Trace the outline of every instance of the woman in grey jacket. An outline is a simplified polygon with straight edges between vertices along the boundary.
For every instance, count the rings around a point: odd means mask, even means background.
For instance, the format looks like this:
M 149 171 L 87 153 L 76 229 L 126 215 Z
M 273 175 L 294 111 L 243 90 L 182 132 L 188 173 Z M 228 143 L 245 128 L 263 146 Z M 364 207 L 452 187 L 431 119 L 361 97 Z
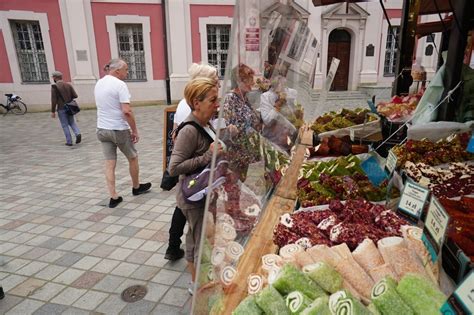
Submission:
M 171 176 L 180 175 L 180 180 L 178 184 L 177 198 L 177 205 L 182 211 L 189 225 L 188 231 L 186 237 L 186 250 L 185 257 L 188 262 L 188 267 L 191 273 L 193 283 L 195 279 L 195 267 L 194 263 L 198 258 L 205 203 L 205 199 L 200 203 L 187 203 L 184 198 L 181 188 L 182 181 L 186 174 L 190 174 L 207 165 L 211 162 L 214 146 L 218 144 L 218 155 L 223 152 L 222 146 L 217 141 L 210 143 L 208 139 L 203 135 L 199 131 L 195 126 L 188 124 L 181 129 L 176 137 L 170 161 L 169 172 Z M 190 106 L 192 110 L 191 114 L 183 122 L 192 121 L 196 122 L 208 132 L 211 137 L 215 140 L 215 134 L 212 128 L 209 124 L 210 119 L 215 115 L 219 107 L 217 81 L 210 79 L 201 77 L 190 81 L 185 87 L 184 94 L 186 101 Z

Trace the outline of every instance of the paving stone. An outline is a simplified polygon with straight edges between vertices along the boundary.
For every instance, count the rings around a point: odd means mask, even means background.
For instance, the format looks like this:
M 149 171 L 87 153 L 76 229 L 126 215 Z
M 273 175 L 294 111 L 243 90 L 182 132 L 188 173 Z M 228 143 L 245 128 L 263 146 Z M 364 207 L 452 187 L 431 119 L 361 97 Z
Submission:
M 47 263 L 35 261 L 31 262 L 31 263 L 16 271 L 17 274 L 28 276 L 31 276 L 43 269 L 47 266 Z
M 120 261 L 108 259 L 103 259 L 96 265 L 91 269 L 93 271 L 103 273 L 108 273 L 114 269 L 120 262 Z
M 49 304 L 45 304 L 34 312 L 33 314 L 36 315 L 43 315 L 60 314 L 68 308 L 68 306 L 59 304 L 53 304 L 47 303 Z
M 157 306 L 152 310 L 151 314 L 156 315 L 182 315 L 181 310 L 181 308 L 168 305 L 159 303 L 159 304 L 155 305 Z
M 70 251 L 74 250 L 77 247 L 82 243 L 79 241 L 70 239 L 61 245 L 56 248 L 60 250 Z
M 162 298 L 169 288 L 170 287 L 165 285 L 149 282 L 147 286 L 148 291 L 144 299 L 155 302 L 158 302 Z
M 14 274 L 7 276 L 2 282 L 2 284 L 4 291 L 4 292 L 8 292 L 15 287 L 28 279 L 27 277 Z
M 146 251 L 155 252 L 161 247 L 165 244 L 164 243 L 155 241 L 146 241 L 140 248 L 140 250 Z
M 115 315 L 115 314 L 119 314 L 120 312 L 128 303 L 123 301 L 118 294 L 112 294 L 104 300 L 104 301 L 100 306 L 96 308 L 96 311 L 106 314 Z M 165 313 L 161 314 L 165 315 Z
M 110 254 L 111 253 L 118 248 L 118 247 L 102 244 L 104 245 L 100 245 L 89 254 L 89 255 L 94 256 L 96 256 L 104 258 L 108 257 Z
M 160 269 L 156 267 L 146 266 L 139 266 L 138 269 L 133 272 L 130 277 L 136 279 L 145 280 L 149 280 L 153 278 L 157 274 Z
M 105 242 L 107 245 L 116 246 L 120 246 L 125 243 L 128 239 L 128 237 L 121 236 L 115 235 L 110 238 L 110 239 Z
M 55 261 L 55 264 L 62 266 L 69 267 L 73 265 L 83 258 L 84 256 L 83 254 L 70 252 L 66 252 L 63 256 Z
M 135 250 L 131 255 L 127 257 L 126 261 L 132 263 L 140 264 L 144 264 L 152 255 L 152 253 L 138 250 Z
M 8 294 L 6 294 L 4 299 L 0 301 L 0 314 L 4 314 L 9 310 L 13 308 L 14 306 L 18 304 L 24 300 L 24 298 L 19 297 Z
M 165 269 L 161 269 L 151 281 L 163 284 L 169 285 L 173 285 L 174 282 L 180 277 L 182 273 L 170 270 Z
M 88 254 L 100 245 L 92 243 L 86 242 L 84 243 L 83 243 L 74 249 L 74 252 L 85 254 Z
M 50 301 L 54 303 L 66 305 L 71 305 L 83 295 L 85 294 L 87 290 L 83 289 L 79 289 L 70 287 L 62 291 L 62 292 Z
M 28 299 L 25 299 L 25 300 L 18 304 L 7 312 L 6 315 L 28 314 L 32 313 L 38 309 L 43 305 L 44 305 L 44 302 L 37 301 Z
M 32 278 L 28 278 L 28 279 L 22 282 L 22 283 L 18 285 L 14 288 L 8 291 L 11 294 L 24 297 L 27 297 L 31 295 L 39 288 L 43 286 L 46 282 L 43 280 Z
M 50 252 L 50 250 L 46 248 L 36 247 L 30 251 L 22 255 L 22 258 L 28 259 L 35 260 L 42 256 L 43 256 L 49 252 Z
M 175 261 L 167 261 L 167 262 L 164 266 L 165 269 L 169 269 L 177 271 L 185 271 L 187 267 L 187 262 L 183 257 L 182 259 Z
M 129 237 L 131 237 L 136 236 L 134 235 L 142 229 L 136 227 L 130 226 L 126 226 L 120 230 L 117 234 L 118 235 Z M 132 221 L 134 220 L 130 218 L 122 218 L 124 219 L 128 219 Z
M 45 301 L 47 301 L 46 302 L 50 300 L 60 292 L 64 289 L 67 288 L 63 285 L 54 283 L 49 282 L 51 283 L 46 283 L 41 287 L 36 290 L 35 291 L 30 297 L 38 300 Z
M 36 274 L 35 277 L 40 279 L 47 280 L 52 280 L 66 269 L 66 267 L 54 265 L 50 265 L 48 266 Z
M 96 284 L 106 276 L 106 274 L 97 272 L 87 271 L 74 281 L 71 285 L 72 286 L 78 288 L 89 289 L 96 285 Z
M 32 246 L 24 245 L 17 245 L 16 247 L 9 250 L 8 253 L 9 256 L 20 257 L 25 253 L 33 249 L 33 247 Z
M 121 246 L 124 248 L 133 249 L 133 250 L 138 249 L 144 242 L 145 244 L 145 240 L 136 238 L 131 238 Z
M 94 266 L 100 261 L 101 261 L 101 258 L 97 257 L 89 256 L 85 256 L 75 263 L 72 267 L 79 269 L 82 269 L 89 270 Z
M 67 252 L 57 250 L 53 250 L 38 258 L 38 260 L 50 263 L 52 263 L 64 256 L 66 253 Z
M 161 303 L 169 304 L 172 305 L 182 307 L 190 297 L 190 296 L 189 292 L 185 289 L 179 288 L 170 288 L 164 297 L 162 298 Z
M 69 268 L 62 273 L 60 275 L 53 279 L 53 281 L 59 283 L 69 285 L 75 281 L 77 279 L 83 274 L 85 273 L 85 271 L 76 269 Z
M 155 303 L 145 300 L 141 300 L 134 303 L 128 303 L 125 307 L 120 313 L 122 315 L 134 315 L 149 314 L 154 307 L 155 307 Z
M 53 237 L 38 246 L 50 249 L 55 249 L 63 244 L 68 240 L 66 239 L 57 237 Z
M 120 260 L 122 261 L 126 259 L 133 251 L 132 249 L 122 248 L 117 248 L 116 250 L 111 253 L 108 257 L 110 259 Z
M 109 273 L 111 274 L 126 277 L 130 276 L 139 266 L 140 265 L 128 263 L 126 262 L 122 262 L 112 271 Z
M 174 284 L 175 287 L 188 288 L 189 284 L 191 280 L 191 274 L 187 272 L 184 273 L 183 272 Z
M 111 275 L 107 275 L 93 287 L 93 289 L 101 291 L 110 292 L 116 292 L 118 287 L 126 280 L 126 278 L 118 276 Z
M 78 308 L 72 307 L 70 307 L 66 309 L 61 315 L 96 315 L 96 313 L 90 312 L 86 310 L 83 310 Z
M 96 291 L 88 291 L 76 301 L 73 305 L 74 306 L 83 309 L 89 310 L 89 311 L 93 310 L 108 297 L 108 294 Z

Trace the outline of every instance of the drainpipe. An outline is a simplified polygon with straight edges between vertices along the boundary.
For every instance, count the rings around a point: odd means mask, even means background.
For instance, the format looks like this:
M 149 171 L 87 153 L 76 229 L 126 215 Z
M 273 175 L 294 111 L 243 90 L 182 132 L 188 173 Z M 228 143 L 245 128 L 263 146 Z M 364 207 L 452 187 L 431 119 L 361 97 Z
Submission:
M 167 1 L 163 0 L 161 1 L 162 5 L 162 15 L 163 37 L 164 52 L 165 64 L 165 75 L 166 93 L 166 97 L 167 105 L 171 105 L 171 94 L 170 85 L 169 64 L 168 56 L 167 37 L 167 30 L 166 9 L 166 2 Z

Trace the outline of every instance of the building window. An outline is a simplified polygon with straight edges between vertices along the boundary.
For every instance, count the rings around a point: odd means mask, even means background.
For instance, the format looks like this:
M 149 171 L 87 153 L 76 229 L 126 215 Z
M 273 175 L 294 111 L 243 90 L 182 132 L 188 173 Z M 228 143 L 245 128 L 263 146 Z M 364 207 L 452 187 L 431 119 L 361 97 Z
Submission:
M 289 57 L 297 61 L 300 59 L 308 38 L 309 36 L 309 30 L 306 25 L 307 24 L 301 23 L 300 22 L 298 29 L 298 30 L 295 35 L 292 44 L 288 53 L 288 57 Z
M 40 26 L 38 21 L 11 21 L 10 23 L 12 31 L 21 74 L 22 82 L 29 83 L 49 83 L 49 77 L 45 51 Z
M 229 46 L 230 35 L 231 25 L 209 25 L 208 23 L 207 27 L 207 49 L 208 63 L 214 65 L 218 70 L 218 74 L 220 78 L 223 78 L 225 73 L 227 59 Z
M 384 76 L 390 76 L 395 75 L 397 59 L 397 54 L 398 42 L 400 27 L 398 26 L 393 26 L 391 32 L 389 27 L 387 35 L 386 47 L 384 65 Z
M 118 49 L 118 53 L 119 57 L 127 62 L 129 70 L 126 80 L 133 81 L 142 81 L 146 80 L 145 54 L 144 49 L 142 24 L 116 24 L 116 28 Z

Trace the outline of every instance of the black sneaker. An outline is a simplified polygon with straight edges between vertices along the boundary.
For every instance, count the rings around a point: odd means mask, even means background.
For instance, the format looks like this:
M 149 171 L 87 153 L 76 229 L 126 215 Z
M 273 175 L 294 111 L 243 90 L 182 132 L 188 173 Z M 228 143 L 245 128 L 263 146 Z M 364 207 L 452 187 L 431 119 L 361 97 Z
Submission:
M 136 196 L 142 194 L 146 192 L 151 188 L 152 184 L 150 183 L 144 183 L 146 184 L 141 184 L 140 183 L 139 188 L 132 188 L 132 194 Z
M 76 144 L 77 144 L 81 143 L 82 139 L 81 134 L 78 134 L 76 137 Z
M 66 146 L 73 146 L 73 144 L 71 143 L 65 143 Z
M 184 250 L 178 247 L 179 248 L 174 248 L 168 247 L 168 248 L 166 251 L 164 258 L 171 261 L 175 261 L 180 259 L 184 257 Z
M 123 201 L 123 199 L 120 195 L 117 199 L 110 198 L 109 204 L 109 208 L 114 208 Z

